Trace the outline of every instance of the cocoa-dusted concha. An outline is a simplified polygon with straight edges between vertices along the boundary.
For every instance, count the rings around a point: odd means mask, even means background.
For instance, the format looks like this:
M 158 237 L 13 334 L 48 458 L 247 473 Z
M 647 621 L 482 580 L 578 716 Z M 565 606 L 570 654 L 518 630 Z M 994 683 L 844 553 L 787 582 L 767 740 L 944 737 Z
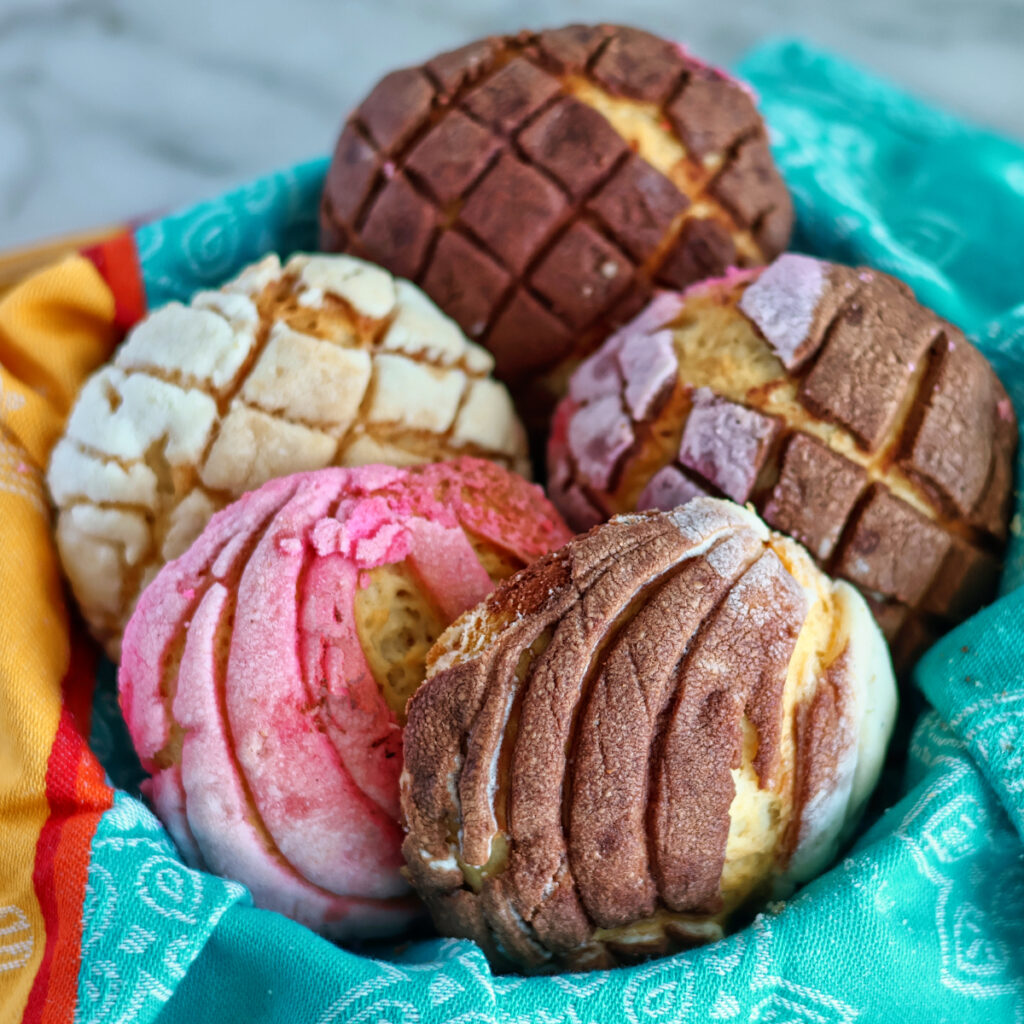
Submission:
M 428 657 L 427 679 L 409 703 L 401 793 L 408 833 L 403 849 L 409 875 L 442 933 L 473 938 L 498 967 L 585 970 L 658 954 L 720 936 L 733 910 L 760 896 L 784 894 L 825 867 L 855 822 L 879 774 L 895 712 L 895 683 L 884 639 L 859 593 L 825 576 L 796 542 L 770 532 L 752 512 L 720 499 L 700 498 L 677 510 L 617 516 L 518 573 L 444 632 Z
M 494 352 L 498 373 L 527 403 L 528 414 L 536 416 L 563 392 L 568 369 L 638 310 L 656 286 L 679 288 L 735 265 L 761 265 L 785 248 L 793 221 L 791 200 L 772 160 L 765 127 L 744 85 L 690 57 L 679 45 L 638 29 L 610 25 L 578 26 L 483 39 L 382 79 L 348 119 L 337 144 L 321 202 L 321 245 L 328 250 L 344 250 L 371 259 L 416 282 L 472 337 Z
M 755 505 L 768 524 L 803 543 L 825 570 L 860 587 L 893 647 L 897 667 L 905 669 L 922 647 L 992 598 L 1008 529 L 1017 425 L 1011 402 L 992 368 L 961 331 L 917 303 L 908 287 L 884 273 L 786 254 L 765 269 L 735 274 L 679 294 L 665 293 L 577 370 L 555 418 L 548 455 L 552 498 L 575 528 L 584 529 L 614 513 L 652 507 L 670 508 L 704 492 Z
M 215 511 L 274 477 L 323 467 L 382 463 L 403 466 L 467 455 L 484 456 L 527 475 L 525 434 L 505 388 L 490 377 L 493 357 L 473 343 L 414 286 L 379 268 L 349 256 L 294 255 L 284 266 L 271 254 L 216 291 L 197 292 L 188 306 L 173 302 L 155 311 L 134 328 L 113 359 L 86 382 L 49 464 L 48 485 L 58 511 L 56 536 L 65 571 L 91 631 L 116 659 L 122 630 L 141 590 L 166 561 L 185 551 Z
M 399 781 L 406 699 L 423 680 L 426 652 L 448 623 L 491 591 L 494 583 L 568 540 L 568 532 L 538 487 L 486 460 L 465 459 L 404 470 L 380 465 L 299 474 L 271 481 L 217 513 L 185 555 L 167 564 L 143 593 L 125 631 L 119 678 L 121 708 L 143 765 L 152 775 L 148 794 L 188 863 L 245 883 L 258 906 L 278 911 L 335 938 L 395 935 L 422 912 L 400 873 Z

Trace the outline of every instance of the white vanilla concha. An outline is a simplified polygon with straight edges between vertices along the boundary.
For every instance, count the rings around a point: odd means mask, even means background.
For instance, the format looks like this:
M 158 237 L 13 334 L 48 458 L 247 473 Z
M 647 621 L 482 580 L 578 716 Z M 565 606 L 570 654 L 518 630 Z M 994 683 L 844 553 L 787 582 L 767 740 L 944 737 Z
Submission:
M 404 466 L 467 455 L 489 458 L 525 475 L 529 473 L 525 435 L 505 387 L 492 379 L 493 357 L 466 337 L 416 286 L 352 256 L 299 255 L 282 264 L 275 254 L 247 268 L 219 290 L 198 292 L 188 306 L 173 302 L 153 312 L 134 328 L 113 358 L 86 382 L 51 458 L 47 481 L 58 511 L 57 540 L 66 573 L 90 629 L 116 659 L 123 628 L 142 590 L 165 562 L 183 553 L 216 510 L 274 477 L 326 467 L 381 463 Z

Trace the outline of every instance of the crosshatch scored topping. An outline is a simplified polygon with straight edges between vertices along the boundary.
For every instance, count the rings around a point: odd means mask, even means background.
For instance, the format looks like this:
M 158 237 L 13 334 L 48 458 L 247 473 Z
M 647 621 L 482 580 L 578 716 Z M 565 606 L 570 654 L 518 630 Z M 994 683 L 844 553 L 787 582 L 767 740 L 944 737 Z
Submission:
M 556 420 L 551 462 L 552 497 L 575 528 L 583 528 L 615 512 L 641 507 L 668 507 L 705 492 L 753 503 L 769 524 L 802 542 L 825 569 L 856 584 L 868 599 L 893 646 L 895 662 L 905 664 L 921 646 L 979 607 L 993 594 L 1007 532 L 1017 422 L 1008 397 L 990 366 L 959 330 L 918 305 L 908 287 L 883 274 L 786 254 L 764 270 L 698 287 L 683 297 L 663 296 L 660 307 L 620 332 L 578 370 Z M 667 338 L 674 346 L 670 365 L 663 358 L 643 370 L 659 380 L 640 380 L 629 354 L 643 348 L 661 352 Z M 659 400 L 638 414 L 628 396 L 642 386 Z M 620 410 L 616 419 L 596 414 L 600 405 Z
M 56 532 L 66 571 L 93 632 L 116 657 L 121 632 L 139 593 L 164 562 L 182 553 L 217 509 L 273 477 L 332 465 L 353 466 L 377 462 L 403 466 L 466 455 L 484 456 L 528 476 L 525 437 L 506 389 L 488 376 L 494 361 L 411 284 L 350 256 L 298 256 L 282 267 L 276 255 L 268 257 L 219 290 L 199 293 L 188 307 L 173 303 L 153 313 L 130 334 L 112 362 L 87 382 L 52 457 L 47 481 L 60 513 Z
M 679 288 L 734 264 L 757 265 L 777 254 L 788 240 L 792 219 L 791 203 L 771 158 L 762 121 L 744 87 L 689 57 L 679 46 L 640 30 L 601 24 L 481 40 L 425 64 L 386 75 L 350 118 L 339 139 L 323 196 L 321 224 L 324 248 L 351 250 L 418 282 L 468 333 L 495 353 L 498 376 L 519 385 L 532 373 L 585 354 L 640 307 L 655 286 Z

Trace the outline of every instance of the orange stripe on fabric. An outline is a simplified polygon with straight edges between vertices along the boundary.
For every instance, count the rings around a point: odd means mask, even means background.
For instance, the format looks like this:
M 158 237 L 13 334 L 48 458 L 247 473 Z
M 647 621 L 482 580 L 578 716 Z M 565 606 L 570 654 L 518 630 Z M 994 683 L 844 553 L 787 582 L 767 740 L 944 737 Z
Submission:
M 50 815 L 46 780 L 61 719 L 61 684 L 70 663 L 69 641 L 56 556 L 53 552 L 41 474 L 26 451 L 0 435 L 0 447 L 10 447 L 6 473 L 0 465 L 0 590 L 4 597 L 4 614 L 0 619 L 0 781 L 0 906 L 13 908 L 13 920 L 3 926 L 23 925 L 14 937 L 31 943 L 27 952 L 4 956 L 5 969 L 0 975 L 0 1023 L 20 1020 L 46 947 L 46 923 L 34 884 L 33 871 L 42 831 Z M 29 471 L 13 477 L 22 463 Z
M 41 830 L 33 876 L 33 882 L 44 920 L 45 940 L 42 959 L 35 977 L 24 1015 L 24 1024 L 35 1024 L 40 1021 L 50 995 L 50 983 L 54 957 L 60 937 L 60 918 L 55 879 L 55 862 L 64 819 L 52 813 Z M 51 768 L 47 776 L 53 775 L 53 764 L 58 763 L 60 772 L 68 772 L 72 767 L 66 763 L 71 756 L 69 748 L 74 742 L 66 711 L 62 711 L 61 719 L 51 756 Z
M 65 707 L 75 728 L 79 754 L 77 769 L 74 775 L 72 806 L 77 810 L 64 821 L 54 863 L 58 925 L 49 993 L 44 1005 L 43 1024 L 62 1024 L 73 1019 L 77 994 L 82 932 L 82 913 L 93 839 L 101 817 L 113 804 L 113 790 L 106 784 L 104 770 L 87 745 L 90 726 L 97 657 L 93 644 L 84 640 L 77 644 L 71 660 L 76 669 L 65 687 Z
M 4 610 L 0 617 L 0 918 L 0 1024 L 19 1022 L 34 990 L 44 1006 L 51 978 L 69 992 L 72 975 L 77 988 L 78 952 L 68 958 L 57 944 L 59 933 L 75 944 L 84 891 L 84 868 L 101 803 L 96 790 L 96 770 L 82 733 L 92 683 L 64 685 L 90 675 L 93 661 L 83 662 L 80 645 L 72 647 L 42 475 L 52 446 L 85 376 L 106 359 L 119 335 L 114 325 L 115 303 L 110 289 L 90 262 L 77 255 L 48 268 L 0 298 L 0 593 Z M 35 988 L 44 958 L 48 963 L 43 981 Z M 62 706 L 63 685 L 72 704 Z
M 92 842 L 103 812 L 89 814 L 79 813 L 68 820 L 62 830 L 54 862 L 54 874 L 64 895 L 59 892 L 57 898 L 59 921 L 47 993 L 43 1005 L 42 1024 L 72 1024 L 77 1000 L 78 978 L 81 965 L 82 911 Z
M 130 231 L 126 231 L 82 250 L 82 254 L 94 263 L 113 293 L 115 302 L 115 324 L 122 330 L 127 330 L 143 317 L 146 310 L 145 291 L 133 235 Z
M 81 918 L 92 841 L 102 813 L 113 805 L 113 791 L 105 783 L 102 769 L 88 748 L 87 743 L 96 661 L 93 645 L 81 641 L 74 646 L 70 669 L 64 683 L 62 716 L 47 772 L 47 793 L 52 813 L 40 836 L 34 879 L 46 926 L 46 947 L 25 1012 L 24 1022 L 67 1024 L 73 1019 L 78 983 L 82 923 Z

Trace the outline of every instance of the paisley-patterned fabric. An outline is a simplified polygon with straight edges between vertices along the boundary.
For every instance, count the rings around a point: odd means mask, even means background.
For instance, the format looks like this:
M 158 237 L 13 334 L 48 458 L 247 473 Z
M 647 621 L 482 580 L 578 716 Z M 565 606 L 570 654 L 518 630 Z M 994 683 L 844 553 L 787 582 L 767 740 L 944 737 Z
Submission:
M 76 1022 L 227 1020 L 476 1024 L 721 1021 L 836 1023 L 861 1020 L 1024 1021 L 1024 589 L 1024 544 L 1018 512 L 1000 601 L 943 639 L 919 664 L 885 777 L 866 831 L 837 866 L 785 903 L 772 904 L 741 930 L 715 945 L 632 968 L 547 977 L 494 976 L 471 942 L 437 939 L 354 950 L 337 948 L 284 918 L 254 908 L 241 886 L 184 867 L 165 833 L 137 796 L 141 775 L 117 716 L 112 669 L 99 671 L 90 743 L 118 790 L 92 836 L 81 923 Z M 782 170 L 796 197 L 799 225 L 796 248 L 829 258 L 870 264 L 908 280 L 922 300 L 964 328 L 991 358 L 1021 411 L 1024 404 L 1024 147 L 960 123 L 831 56 L 795 42 L 755 50 L 739 69 L 756 87 Z M 271 248 L 286 254 L 315 244 L 316 201 L 327 161 L 317 160 L 265 178 L 210 202 L 139 228 L 135 237 L 150 307 L 218 283 Z M 0 910 L 0 972 L 19 968 L 19 919 Z

